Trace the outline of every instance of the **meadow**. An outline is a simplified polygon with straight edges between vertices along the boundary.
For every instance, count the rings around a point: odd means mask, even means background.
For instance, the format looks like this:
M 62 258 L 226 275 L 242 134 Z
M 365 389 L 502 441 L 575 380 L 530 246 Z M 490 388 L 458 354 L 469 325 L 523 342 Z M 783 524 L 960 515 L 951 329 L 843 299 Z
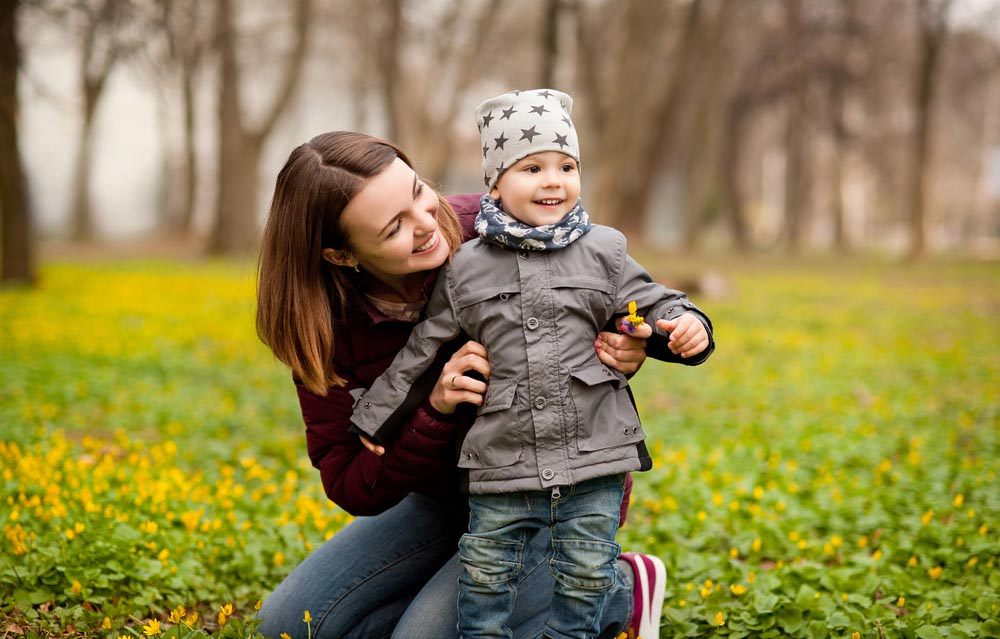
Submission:
M 630 517 L 618 540 L 624 548 L 659 554 L 669 571 L 661 637 L 898 637 L 923 639 L 1000 636 L 1000 264 L 947 262 L 907 265 L 877 260 L 784 262 L 759 259 L 714 265 L 729 283 L 729 293 L 716 299 L 691 295 L 714 319 L 719 350 L 708 363 L 695 369 L 649 361 L 633 383 L 654 458 L 654 470 L 636 476 Z M 252 637 L 257 603 L 306 555 L 351 519 L 327 500 L 306 457 L 302 423 L 289 375 L 257 340 L 253 328 L 253 264 L 164 260 L 47 263 L 38 289 L 0 291 L 0 637 Z M 656 274 L 677 271 L 663 258 Z

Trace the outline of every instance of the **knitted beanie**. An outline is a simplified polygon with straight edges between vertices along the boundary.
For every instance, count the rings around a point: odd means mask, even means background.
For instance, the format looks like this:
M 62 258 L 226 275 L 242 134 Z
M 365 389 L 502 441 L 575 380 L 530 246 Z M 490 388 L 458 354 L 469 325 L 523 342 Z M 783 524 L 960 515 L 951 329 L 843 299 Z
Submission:
M 525 91 L 513 91 L 487 100 L 476 106 L 475 115 L 481 136 L 482 145 L 484 181 L 488 190 L 492 189 L 503 172 L 521 159 L 532 154 L 545 151 L 558 151 L 580 162 L 579 144 L 575 128 L 570 118 L 573 100 L 569 95 L 549 88 Z

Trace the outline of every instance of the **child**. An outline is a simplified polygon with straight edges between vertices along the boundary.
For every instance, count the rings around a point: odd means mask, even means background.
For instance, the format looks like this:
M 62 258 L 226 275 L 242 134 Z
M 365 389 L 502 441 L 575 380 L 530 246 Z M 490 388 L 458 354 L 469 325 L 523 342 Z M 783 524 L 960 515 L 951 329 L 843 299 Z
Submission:
M 627 471 L 649 470 L 651 462 L 625 376 L 601 364 L 593 346 L 598 331 L 625 313 L 632 300 L 656 328 L 647 349 L 651 357 L 693 365 L 703 362 L 714 349 L 711 321 L 681 293 L 656 284 L 626 252 L 625 236 L 611 228 L 592 224 L 580 201 L 579 144 L 570 116 L 572 98 L 556 90 L 514 91 L 483 102 L 475 109 L 482 140 L 484 179 L 490 192 L 482 197 L 476 227 L 481 237 L 465 243 L 439 276 L 423 322 L 415 328 L 406 347 L 358 403 L 352 420 L 359 430 L 379 443 L 392 436 L 396 414 L 404 414 L 437 354 L 440 346 L 463 332 L 486 346 L 491 369 L 486 395 L 461 449 L 459 466 L 468 472 L 471 524 L 458 549 L 466 571 L 460 581 L 459 628 L 463 637 L 510 637 L 507 619 L 513 606 L 521 552 L 528 537 L 544 527 L 551 530 L 553 555 L 549 563 L 557 582 L 544 634 L 552 639 L 594 638 L 607 590 L 613 585 L 619 546 L 614 542 Z M 630 318 L 644 337 L 652 331 L 631 310 Z M 450 383 L 455 389 L 474 382 L 466 376 L 454 376 Z M 646 633 L 658 632 L 658 610 Z

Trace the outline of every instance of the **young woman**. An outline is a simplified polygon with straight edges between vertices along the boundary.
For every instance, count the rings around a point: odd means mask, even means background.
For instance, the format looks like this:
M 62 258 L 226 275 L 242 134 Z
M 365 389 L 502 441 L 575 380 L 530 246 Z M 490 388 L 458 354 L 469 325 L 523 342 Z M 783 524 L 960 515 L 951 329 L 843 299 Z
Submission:
M 478 195 L 443 198 L 421 181 L 404 153 L 387 142 L 356 132 L 324 133 L 295 149 L 279 174 L 262 243 L 259 270 L 257 328 L 259 336 L 292 371 L 305 422 L 308 452 L 330 499 L 356 518 L 298 566 L 273 592 L 260 611 L 262 635 L 305 637 L 304 610 L 311 612 L 311 636 L 319 639 L 395 637 L 405 639 L 457 637 L 458 541 L 468 525 L 468 511 L 455 462 L 456 446 L 470 419 L 460 407 L 482 405 L 490 370 L 483 345 L 462 339 L 439 352 L 437 365 L 414 385 L 427 390 L 422 404 L 405 407 L 410 416 L 398 438 L 383 449 L 351 432 L 350 419 L 356 400 L 389 365 L 418 321 L 439 270 L 463 241 L 474 236 L 472 224 L 478 209 Z M 662 601 L 662 565 L 653 557 L 629 553 L 618 562 L 616 583 L 607 600 L 601 622 L 602 638 L 659 623 L 650 618 Z M 539 534 L 525 550 L 516 608 L 510 621 L 515 637 L 534 637 L 542 630 L 555 583 L 546 561 L 547 535 Z M 635 372 L 644 360 L 644 340 L 605 331 L 595 343 L 600 360 L 626 374 Z

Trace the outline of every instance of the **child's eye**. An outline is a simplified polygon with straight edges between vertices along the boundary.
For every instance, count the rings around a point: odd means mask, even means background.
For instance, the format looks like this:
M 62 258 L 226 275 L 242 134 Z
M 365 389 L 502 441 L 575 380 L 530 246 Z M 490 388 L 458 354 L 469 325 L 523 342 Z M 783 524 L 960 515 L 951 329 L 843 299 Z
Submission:
M 530 173 L 538 173 L 541 169 L 537 166 L 527 166 L 525 170 Z
M 567 164 L 562 167 L 563 172 L 570 173 L 576 170 L 576 169 L 575 165 L 571 164 Z

